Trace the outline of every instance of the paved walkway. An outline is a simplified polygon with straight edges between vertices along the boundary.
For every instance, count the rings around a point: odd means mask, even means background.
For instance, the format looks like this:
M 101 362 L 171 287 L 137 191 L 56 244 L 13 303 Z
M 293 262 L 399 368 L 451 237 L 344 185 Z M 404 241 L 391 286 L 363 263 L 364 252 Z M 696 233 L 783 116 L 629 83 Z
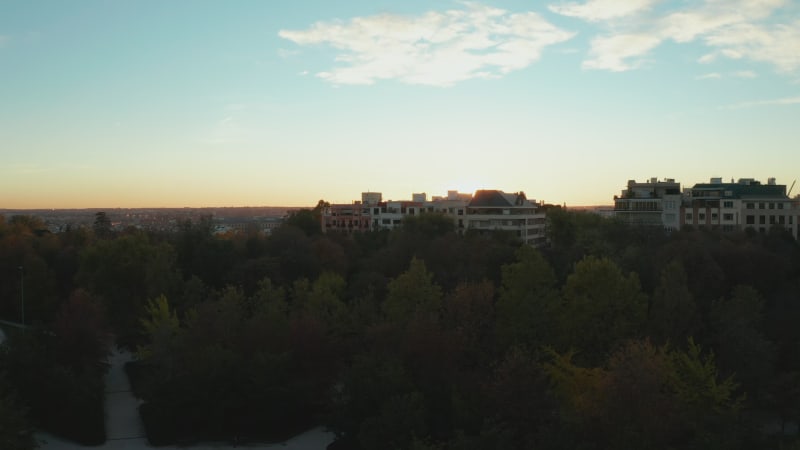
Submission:
M 138 412 L 139 400 L 132 395 L 129 381 L 123 365 L 132 359 L 130 352 L 115 350 L 110 359 L 110 367 L 105 379 L 106 387 L 106 431 L 107 439 L 104 445 L 92 447 L 79 445 L 42 432 L 37 432 L 36 437 L 41 450 L 82 450 L 86 449 L 109 450 L 133 450 L 153 448 L 148 444 Z M 333 434 L 320 427 L 310 430 L 283 443 L 271 444 L 247 444 L 238 447 L 249 449 L 318 450 L 324 450 L 333 440 Z M 155 448 L 170 450 L 174 449 L 213 450 L 234 449 L 230 443 L 205 443 L 188 447 L 168 446 Z

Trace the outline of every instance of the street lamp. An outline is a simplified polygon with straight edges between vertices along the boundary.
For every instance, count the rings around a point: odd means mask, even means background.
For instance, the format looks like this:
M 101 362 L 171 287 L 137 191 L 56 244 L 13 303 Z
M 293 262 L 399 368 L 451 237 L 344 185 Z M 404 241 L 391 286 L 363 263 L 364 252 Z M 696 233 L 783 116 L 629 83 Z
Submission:
M 23 266 L 19 266 L 18 268 L 20 272 L 20 287 L 21 309 L 21 322 L 24 327 L 25 324 L 25 316 L 24 293 L 24 270 Z

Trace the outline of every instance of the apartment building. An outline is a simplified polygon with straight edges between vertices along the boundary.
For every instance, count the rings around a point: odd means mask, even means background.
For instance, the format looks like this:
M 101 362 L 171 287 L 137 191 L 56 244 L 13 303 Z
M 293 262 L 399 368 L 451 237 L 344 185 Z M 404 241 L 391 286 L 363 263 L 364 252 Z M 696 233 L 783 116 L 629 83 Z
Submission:
M 351 204 L 333 204 L 325 207 L 322 212 L 322 233 L 332 231 L 349 234 L 356 232 L 361 232 L 368 231 L 373 229 L 372 218 L 377 215 L 380 208 L 382 198 L 381 193 L 373 192 L 364 192 L 361 196 L 361 201 L 356 201 Z
M 427 213 L 440 213 L 452 218 L 456 230 L 461 233 L 471 230 L 484 234 L 501 230 L 511 233 L 527 244 L 540 245 L 545 242 L 545 216 L 535 201 L 528 200 L 523 192 L 510 194 L 497 190 L 479 190 L 474 195 L 449 191 L 446 197 L 434 197 L 430 202 L 425 194 L 413 194 L 412 200 L 392 201 L 383 201 L 381 193 L 362 193 L 362 199 L 351 204 L 334 204 L 324 208 L 321 220 L 322 232 L 342 232 L 347 234 L 382 229 L 393 229 L 401 226 L 405 218 Z
M 796 240 L 798 236 L 798 207 L 787 195 L 786 186 L 777 184 L 775 178 L 769 178 L 766 185 L 751 178 L 742 178 L 735 182 L 723 183 L 721 178 L 711 178 L 709 183 L 696 184 L 684 192 L 684 200 L 681 209 L 681 224 L 701 229 L 705 228 L 714 230 L 729 231 L 741 230 L 751 228 L 761 233 L 767 233 L 771 229 L 776 227 L 787 229 Z
M 670 178 L 660 181 L 656 178 L 651 178 L 645 182 L 628 181 L 626 189 L 622 189 L 620 196 L 614 196 L 614 217 L 632 225 L 661 226 L 668 230 L 677 230 L 680 226 L 681 192 L 680 183 Z
M 539 205 L 528 200 L 523 192 L 511 194 L 496 190 L 478 190 L 467 205 L 466 212 L 466 229 L 475 230 L 479 233 L 483 234 L 501 230 L 513 234 L 525 243 L 534 246 L 543 245 L 546 241 L 546 220 L 545 213 L 540 211 Z

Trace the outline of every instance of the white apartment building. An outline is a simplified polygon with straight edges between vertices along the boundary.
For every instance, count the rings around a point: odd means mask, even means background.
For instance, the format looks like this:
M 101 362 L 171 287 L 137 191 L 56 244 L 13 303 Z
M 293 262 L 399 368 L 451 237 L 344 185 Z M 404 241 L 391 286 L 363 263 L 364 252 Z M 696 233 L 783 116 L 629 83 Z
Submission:
M 482 234 L 500 230 L 511 233 L 520 239 L 523 243 L 535 246 L 543 245 L 546 241 L 546 217 L 544 212 L 540 212 L 539 204 L 528 200 L 523 192 L 510 194 L 495 190 L 478 190 L 467 205 L 465 221 L 467 230 L 476 230 Z
M 680 184 L 670 177 L 661 181 L 654 177 L 645 182 L 641 183 L 634 180 L 629 180 L 626 189 L 621 190 L 621 196 L 614 196 L 614 217 L 630 224 L 638 225 L 661 226 L 667 230 L 677 230 L 680 226 L 681 192 Z

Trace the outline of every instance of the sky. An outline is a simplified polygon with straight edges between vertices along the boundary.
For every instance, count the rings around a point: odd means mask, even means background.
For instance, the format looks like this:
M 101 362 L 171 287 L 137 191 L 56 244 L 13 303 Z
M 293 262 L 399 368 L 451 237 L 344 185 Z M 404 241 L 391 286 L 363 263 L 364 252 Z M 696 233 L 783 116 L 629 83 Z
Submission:
M 101 0 L 0 0 L 0 208 L 179 207 L 228 206 L 314 206 L 319 199 L 348 204 L 364 191 L 382 191 L 384 199 L 408 199 L 417 192 L 443 196 L 448 190 L 502 189 L 508 192 L 524 191 L 530 199 L 569 206 L 610 204 L 629 179 L 674 178 L 686 187 L 715 178 L 774 178 L 788 187 L 800 174 L 800 0 L 582 0 L 428 1 L 230 0 Z

